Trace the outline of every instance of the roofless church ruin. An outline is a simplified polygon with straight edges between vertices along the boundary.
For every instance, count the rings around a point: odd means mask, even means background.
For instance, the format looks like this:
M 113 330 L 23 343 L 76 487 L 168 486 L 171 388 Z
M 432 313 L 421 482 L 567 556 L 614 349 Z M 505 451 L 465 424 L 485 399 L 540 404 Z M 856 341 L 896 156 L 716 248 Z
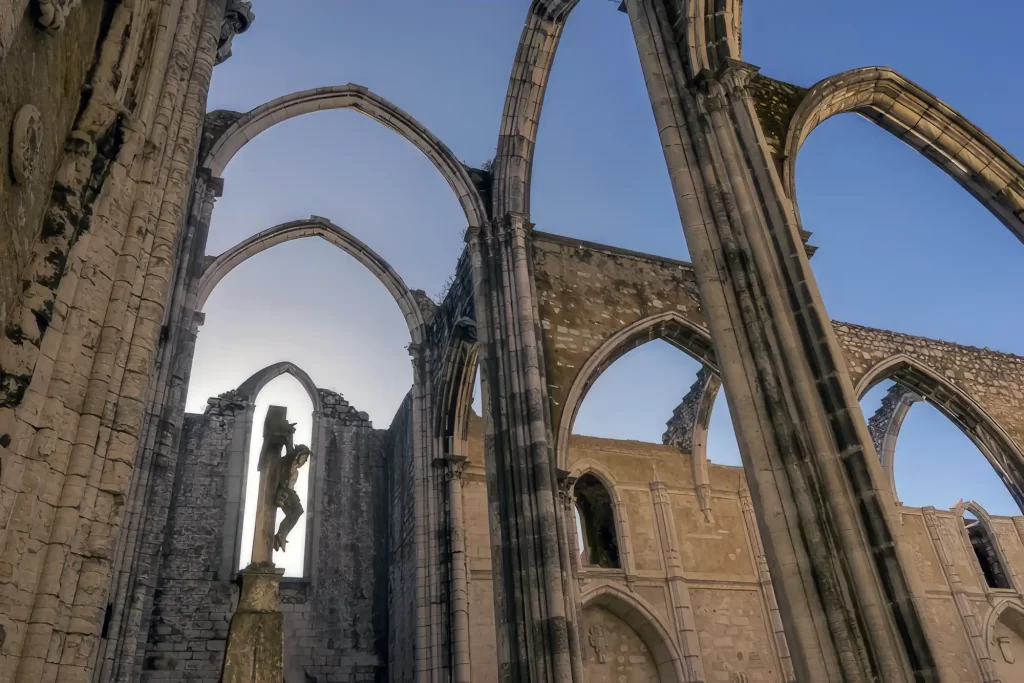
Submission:
M 239 0 L 0 0 L 0 154 L 0 539 L 0 683 L 265 683 L 583 683 L 1024 682 L 1024 516 L 999 517 L 967 500 L 948 510 L 900 504 L 892 472 L 899 427 L 915 402 L 935 406 L 977 446 L 1019 504 L 1024 504 L 1024 357 L 829 320 L 815 281 L 795 191 L 794 165 L 804 139 L 826 118 L 859 112 L 934 162 L 1024 242 L 1024 166 L 940 99 L 889 68 L 866 66 L 800 86 L 778 81 L 742 59 L 740 0 L 624 0 L 623 26 L 634 38 L 692 263 L 572 239 L 531 220 L 531 172 L 547 79 L 574 0 L 532 0 L 513 64 L 492 167 L 471 169 L 416 119 L 365 85 L 344 84 L 296 92 L 244 112 L 206 110 L 211 73 L 225 58 L 244 59 L 245 35 L 260 8 Z M 231 157 L 263 130 L 311 111 L 353 108 L 404 137 L 437 167 L 465 211 L 465 245 L 443 302 L 433 302 L 358 238 L 327 217 L 311 216 L 268 227 L 220 254 L 207 253 L 207 236 Z M 370 417 L 287 358 L 207 402 L 203 414 L 185 413 L 185 399 L 206 300 L 223 277 L 254 255 L 298 237 L 322 239 L 363 264 L 392 296 L 408 327 L 413 385 L 389 428 L 375 428 Z M 703 365 L 656 445 L 572 435 L 577 411 L 597 377 L 623 354 L 655 338 L 665 340 Z M 311 439 L 300 446 L 282 409 L 258 416 L 255 397 L 283 373 L 300 382 L 313 406 Z M 744 467 L 711 464 L 705 451 L 709 419 L 724 388 Z M 303 575 L 282 578 L 270 546 L 304 546 Z M 895 382 L 876 414 L 863 416 L 858 399 L 886 379 Z M 248 489 L 252 443 L 262 444 L 259 491 Z M 243 525 L 246 497 L 259 496 L 256 534 Z M 478 371 L 482 416 L 471 411 Z

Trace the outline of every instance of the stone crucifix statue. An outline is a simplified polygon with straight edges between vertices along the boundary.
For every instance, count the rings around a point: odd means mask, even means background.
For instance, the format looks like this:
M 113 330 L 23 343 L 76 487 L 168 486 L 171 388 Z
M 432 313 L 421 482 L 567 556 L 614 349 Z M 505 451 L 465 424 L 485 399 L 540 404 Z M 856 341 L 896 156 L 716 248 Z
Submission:
M 287 421 L 286 407 L 270 406 L 264 424 L 263 443 L 258 462 L 260 476 L 255 525 L 255 533 L 251 560 L 253 564 L 272 562 L 272 551 L 285 549 L 288 535 L 304 512 L 300 499 L 295 489 L 299 471 L 304 466 L 311 454 L 310 449 L 304 445 L 295 446 L 293 442 L 295 424 Z M 284 512 L 285 516 L 275 534 L 276 515 L 278 507 Z

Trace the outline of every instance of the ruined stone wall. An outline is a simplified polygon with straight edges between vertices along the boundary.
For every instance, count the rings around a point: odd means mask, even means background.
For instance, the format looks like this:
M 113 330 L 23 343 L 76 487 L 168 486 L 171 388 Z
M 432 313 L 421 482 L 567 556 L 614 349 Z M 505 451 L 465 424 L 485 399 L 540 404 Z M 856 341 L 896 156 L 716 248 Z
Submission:
M 674 313 L 698 326 L 704 325 L 695 278 L 690 264 L 543 233 L 533 233 L 533 259 L 553 427 L 557 430 L 567 395 L 582 366 L 607 339 L 633 324 L 655 316 Z M 644 332 L 636 344 L 658 336 L 663 328 Z
M 301 491 L 310 529 L 305 577 L 284 579 L 280 593 L 284 619 L 286 683 L 381 682 L 385 677 L 387 607 L 384 551 L 386 534 L 384 460 L 385 431 L 373 429 L 365 414 L 358 413 L 336 393 L 320 390 L 322 409 L 317 422 L 321 439 L 311 460 L 313 502 Z M 237 584 L 222 572 L 225 543 L 228 523 L 228 483 L 233 439 L 249 405 L 229 395 L 211 400 L 206 414 L 186 416 L 172 505 L 141 681 L 219 682 L 230 620 L 237 600 Z
M 417 578 L 415 480 L 415 463 L 413 449 L 412 399 L 410 394 L 402 403 L 387 432 L 386 455 L 387 501 L 389 505 L 389 520 L 387 536 L 388 574 L 388 679 L 393 683 L 408 683 L 414 679 L 415 647 L 417 632 L 416 612 Z
M 903 355 L 911 359 L 961 391 L 975 402 L 1005 430 L 1021 450 L 1024 450 L 1024 358 L 990 350 L 842 322 L 834 322 L 834 328 L 845 353 L 848 369 L 855 386 L 867 375 L 874 375 L 876 370 L 882 363 Z
M 6 55 L 0 50 L 0 149 L 3 170 L 0 177 L 0 328 L 6 327 L 8 314 L 15 302 L 43 225 L 43 214 L 48 203 L 57 165 L 63 155 L 64 145 L 80 106 L 87 75 L 95 62 L 102 17 L 109 13 L 112 2 L 88 2 L 70 14 L 63 29 L 52 34 L 41 29 L 31 11 L 22 4 L 23 20 L 17 23 Z M 23 152 L 13 148 L 32 141 L 12 132 L 17 117 L 24 119 L 33 108 L 38 117 L 33 127 L 37 133 L 36 144 Z M 18 164 L 12 162 L 12 155 L 31 165 L 26 173 L 15 170 Z
M 141 681 L 217 681 L 220 675 L 230 620 L 237 602 L 238 590 L 231 577 L 220 575 L 226 519 L 225 503 L 230 447 L 237 411 L 245 406 L 213 399 L 205 415 L 187 415 L 183 426 L 182 445 L 159 577 L 156 586 L 153 610 Z
M 583 605 L 581 634 L 584 661 L 593 680 L 658 680 L 648 676 L 655 670 L 649 653 L 659 645 L 649 634 L 638 635 L 636 624 L 656 624 L 655 630 L 668 635 L 674 652 L 680 652 L 679 626 L 669 582 L 667 551 L 659 530 L 652 484 L 666 486 L 707 680 L 733 682 L 732 674 L 746 672 L 750 681 L 785 682 L 774 645 L 766 597 L 759 580 L 751 527 L 744 519 L 740 468 L 711 465 L 713 522 L 706 521 L 697 498 L 688 455 L 671 446 L 579 436 L 571 439 L 568 465 L 573 473 L 586 466 L 611 487 L 620 526 L 618 539 L 622 569 L 577 566 L 579 595 Z M 467 443 L 470 463 L 463 488 L 467 550 L 471 570 L 470 595 L 471 650 L 474 682 L 496 681 L 494 610 L 487 522 L 481 420 L 471 421 Z M 611 598 L 602 593 L 610 586 L 618 589 Z
M 758 576 L 757 529 L 747 514 L 748 501 L 741 468 L 710 464 L 709 471 L 712 490 L 710 523 L 704 518 L 694 487 L 689 455 L 669 446 L 575 435 L 570 442 L 569 466 L 597 472 L 618 500 L 619 546 L 624 559 L 622 570 L 577 567 L 581 599 L 586 606 L 607 586 L 616 586 L 635 601 L 631 612 L 620 597 L 618 607 L 636 618 L 623 620 L 592 607 L 584 607 L 581 635 L 589 676 L 648 675 L 645 651 L 631 645 L 628 654 L 608 649 L 603 664 L 593 642 L 601 643 L 602 628 L 609 648 L 615 637 L 627 644 L 640 642 L 648 651 L 656 645 L 639 637 L 628 623 L 645 623 L 637 605 L 649 609 L 663 632 L 676 634 L 673 600 L 668 581 L 666 551 L 660 533 L 650 484 L 660 482 L 667 490 L 700 651 L 708 681 L 734 682 L 741 673 L 751 681 L 783 681 L 779 650 L 774 643 L 768 598 Z M 962 531 L 962 522 L 955 511 L 901 507 L 902 529 L 921 580 L 921 603 L 930 637 L 939 645 L 937 656 L 952 681 L 981 681 L 980 656 L 1007 667 L 995 640 L 996 618 L 1006 602 L 1022 604 L 1018 591 L 987 589 L 980 567 Z M 467 444 L 470 461 L 463 490 L 466 520 L 466 547 L 471 570 L 470 595 L 471 651 L 474 681 L 496 681 L 494 644 L 493 589 L 491 581 L 489 538 L 486 525 L 487 494 L 483 471 L 481 420 L 472 420 Z M 1024 571 L 1024 516 L 989 518 L 1003 557 L 1019 587 Z

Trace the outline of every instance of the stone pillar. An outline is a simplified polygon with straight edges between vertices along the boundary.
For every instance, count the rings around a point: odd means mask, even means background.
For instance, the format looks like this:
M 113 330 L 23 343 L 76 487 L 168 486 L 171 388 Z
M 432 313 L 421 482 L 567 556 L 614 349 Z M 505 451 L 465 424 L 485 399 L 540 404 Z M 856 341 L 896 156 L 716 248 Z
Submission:
M 738 37 L 704 38 L 703 2 L 695 3 L 698 18 L 680 14 L 679 5 L 658 0 L 627 0 L 626 4 L 677 203 L 734 422 L 748 483 L 755 502 L 798 680 L 820 683 L 880 680 L 895 683 L 938 680 L 939 676 L 912 588 L 918 579 L 910 573 L 892 498 L 887 490 L 839 347 L 816 286 L 797 226 L 792 202 L 785 195 L 746 85 L 758 69 L 738 61 Z M 707 26 L 728 34 L 734 27 L 711 21 Z
M 550 418 L 539 339 L 539 325 L 530 252 L 531 225 L 523 215 L 507 213 L 482 228 L 471 227 L 467 235 L 474 268 L 474 282 L 481 374 L 481 394 L 485 423 L 485 448 L 493 562 L 498 673 L 500 683 L 529 680 L 535 683 L 567 683 L 573 679 L 569 630 L 576 626 L 566 612 L 557 516 L 555 473 L 552 458 Z
M 562 578 L 563 598 L 567 620 L 571 624 L 568 630 L 570 653 L 570 663 L 575 681 L 585 681 L 584 664 L 580 634 L 582 623 L 582 607 L 578 589 L 577 562 L 574 558 L 579 556 L 579 540 L 576 533 L 574 490 L 576 479 L 565 470 L 557 470 L 559 504 L 561 512 L 558 516 L 560 539 L 560 554 L 562 569 Z
M 450 580 L 450 606 L 452 642 L 453 683 L 469 683 L 471 676 L 468 583 L 465 543 L 465 529 L 462 498 L 463 474 L 468 463 L 466 456 L 449 456 L 435 460 L 435 465 L 443 469 L 447 487 L 448 509 L 449 516 L 448 525 Z
M 240 573 L 242 584 L 238 607 L 232 618 L 225 656 L 222 683 L 284 683 L 284 663 L 283 616 L 280 610 L 280 582 L 285 570 L 274 567 L 272 562 L 251 565 Z
M 739 496 L 746 533 L 755 556 L 757 572 L 763 598 L 767 607 L 770 625 L 773 635 L 775 650 L 778 657 L 783 679 L 786 683 L 795 683 L 796 679 L 788 644 L 786 638 L 776 596 L 772 584 L 767 560 L 758 529 L 754 509 L 749 490 L 744 483 Z
M 928 506 L 921 509 L 929 536 L 944 576 L 949 586 L 963 627 L 981 672 L 983 683 L 999 683 L 998 675 L 989 654 L 982 630 L 981 623 L 975 611 L 973 602 L 965 591 L 955 563 L 950 556 L 947 546 L 947 540 L 942 533 L 941 525 L 934 507 Z M 962 523 L 958 518 L 957 523 Z
M 678 539 L 667 488 L 663 481 L 657 480 L 650 483 L 650 487 L 654 504 L 656 524 L 664 555 L 671 602 L 678 640 L 683 658 L 683 670 L 687 681 L 705 681 L 706 677 L 689 591 L 684 576 Z

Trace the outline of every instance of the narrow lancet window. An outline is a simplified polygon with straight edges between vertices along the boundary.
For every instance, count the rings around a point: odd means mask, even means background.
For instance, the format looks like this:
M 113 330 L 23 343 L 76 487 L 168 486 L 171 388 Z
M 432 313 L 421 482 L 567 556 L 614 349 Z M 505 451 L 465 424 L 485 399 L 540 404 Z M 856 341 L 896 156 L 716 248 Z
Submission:
M 577 480 L 575 487 L 576 507 L 582 545 L 582 560 L 584 565 L 608 568 L 619 568 L 620 564 L 614 513 L 610 495 L 607 489 L 598 478 L 590 474 L 585 474 Z
M 995 540 L 987 527 L 971 511 L 964 511 L 963 521 L 967 534 L 987 584 L 990 588 L 999 589 L 1009 589 L 1011 586 L 1002 564 L 995 544 Z

